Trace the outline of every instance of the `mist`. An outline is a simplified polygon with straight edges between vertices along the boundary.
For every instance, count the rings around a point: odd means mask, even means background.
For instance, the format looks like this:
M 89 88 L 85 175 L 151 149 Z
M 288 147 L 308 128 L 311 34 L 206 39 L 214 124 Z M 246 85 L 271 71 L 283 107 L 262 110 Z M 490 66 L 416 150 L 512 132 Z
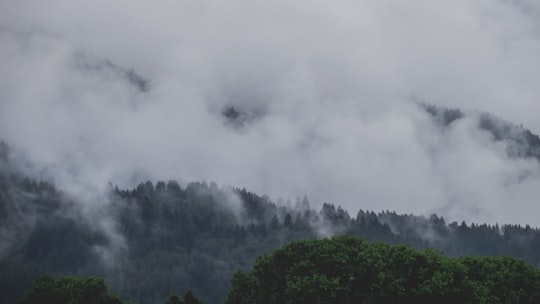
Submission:
M 307 195 L 315 207 L 327 202 L 341 205 L 353 214 L 359 209 L 428 214 L 433 212 L 458 221 L 527 223 L 539 227 L 537 199 L 540 195 L 540 167 L 536 159 L 509 157 L 506 145 L 478 127 L 478 112 L 488 112 L 540 134 L 540 122 L 536 117 L 540 110 L 540 6 L 533 1 L 447 1 L 435 4 L 422 1 L 312 1 L 304 3 L 249 1 L 114 1 L 59 1 L 3 1 L 0 5 L 0 137 L 19 153 L 20 165 L 29 175 L 52 180 L 60 188 L 90 205 L 111 183 L 130 188 L 145 180 L 214 181 L 220 184 L 244 187 L 275 199 Z M 436 105 L 463 109 L 470 115 L 443 128 L 417 104 L 418 100 Z

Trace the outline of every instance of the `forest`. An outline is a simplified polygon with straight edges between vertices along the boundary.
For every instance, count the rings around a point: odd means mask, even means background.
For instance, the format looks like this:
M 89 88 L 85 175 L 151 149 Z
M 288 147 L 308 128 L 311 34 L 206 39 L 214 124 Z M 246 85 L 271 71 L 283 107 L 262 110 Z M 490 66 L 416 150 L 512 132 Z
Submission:
M 15 303 L 29 289 L 34 281 L 44 274 L 55 276 L 103 277 L 113 293 L 128 301 L 136 303 L 163 303 L 173 291 L 181 295 L 191 291 L 205 303 L 221 303 L 231 288 L 231 279 L 237 270 L 248 271 L 257 258 L 295 240 L 330 237 L 336 235 L 359 236 L 367 242 L 378 242 L 391 245 L 405 245 L 415 249 L 433 248 L 450 257 L 475 256 L 512 257 L 523 260 L 536 268 L 540 267 L 540 230 L 534 227 L 509 224 L 494 225 L 460 222 L 446 222 L 444 218 L 434 214 L 428 216 L 401 214 L 391 211 L 375 211 L 361 210 L 351 216 L 347 210 L 330 203 L 324 203 L 319 211 L 311 207 L 308 198 L 298 198 L 293 201 L 273 201 L 269 197 L 238 188 L 221 186 L 214 183 L 195 182 L 182 186 L 176 181 L 145 182 L 132 189 L 120 189 L 112 185 L 105 195 L 97 197 L 93 208 L 83 208 L 77 197 L 72 196 L 46 181 L 37 181 L 22 174 L 10 160 L 7 145 L 2 142 L 0 175 L 0 303 Z
M 533 304 L 540 302 L 540 271 L 521 260 L 512 258 L 474 257 L 450 258 L 433 249 L 419 251 L 403 245 L 392 246 L 382 243 L 370 243 L 358 237 L 341 236 L 331 238 L 294 241 L 268 254 L 258 257 L 249 272 L 237 271 L 232 278 L 231 288 L 223 304 L 275 304 L 288 303 L 292 304 L 331 303 L 462 303 L 466 304 L 513 303 Z M 44 274 L 21 299 L 20 304 L 63 303 L 121 304 L 128 303 L 111 293 L 102 278 L 61 277 L 56 279 Z M 192 292 L 188 291 L 183 298 L 172 292 L 164 304 L 203 304 Z

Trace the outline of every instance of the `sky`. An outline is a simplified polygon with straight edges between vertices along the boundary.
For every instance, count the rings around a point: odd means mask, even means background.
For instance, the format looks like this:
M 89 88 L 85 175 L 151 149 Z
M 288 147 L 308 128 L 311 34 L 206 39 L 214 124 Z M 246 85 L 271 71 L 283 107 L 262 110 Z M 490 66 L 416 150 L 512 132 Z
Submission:
M 209 181 L 245 188 L 274 199 L 307 196 L 315 208 L 325 202 L 343 206 L 354 216 L 359 208 L 429 215 L 432 211 L 456 221 L 529 224 L 540 227 L 538 198 L 540 194 L 540 166 L 536 160 L 508 158 L 504 143 L 493 141 L 489 134 L 478 129 L 474 113 L 487 112 L 540 134 L 540 3 L 533 0 L 466 0 L 436 1 L 360 0 L 350 1 L 170 0 L 144 1 L 0 0 L 0 136 L 16 151 L 22 167 L 33 176 L 53 180 L 58 187 L 75 195 L 85 196 L 90 205 L 94 196 L 87 193 L 104 191 L 109 183 L 129 188 L 147 180 Z M 472 115 L 443 130 L 417 105 L 418 101 L 451 108 L 459 108 Z M 241 114 L 234 122 L 222 114 L 229 107 Z

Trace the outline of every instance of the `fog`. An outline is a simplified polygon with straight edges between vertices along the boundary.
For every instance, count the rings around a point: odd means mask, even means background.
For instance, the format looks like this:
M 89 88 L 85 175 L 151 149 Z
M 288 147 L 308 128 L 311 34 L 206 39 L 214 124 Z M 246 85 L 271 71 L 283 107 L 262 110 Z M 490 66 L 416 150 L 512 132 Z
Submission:
M 536 160 L 509 158 L 505 146 L 477 127 L 477 112 L 489 112 L 540 134 L 540 5 L 530 0 L 418 1 L 311 1 L 307 2 L 234 0 L 228 1 L 1 1 L 0 5 L 0 137 L 16 150 L 25 172 L 39 178 L 52 179 L 58 187 L 74 195 L 84 196 L 84 204 L 91 204 L 110 183 L 129 188 L 145 180 L 214 181 L 222 185 L 240 186 L 275 199 L 307 195 L 314 207 L 326 202 L 342 205 L 354 215 L 359 208 L 425 214 L 436 212 L 455 221 L 526 223 L 539 227 L 540 167 Z M 471 115 L 443 129 L 413 101 L 462 109 Z M 227 109 L 234 109 L 234 115 L 223 115 Z

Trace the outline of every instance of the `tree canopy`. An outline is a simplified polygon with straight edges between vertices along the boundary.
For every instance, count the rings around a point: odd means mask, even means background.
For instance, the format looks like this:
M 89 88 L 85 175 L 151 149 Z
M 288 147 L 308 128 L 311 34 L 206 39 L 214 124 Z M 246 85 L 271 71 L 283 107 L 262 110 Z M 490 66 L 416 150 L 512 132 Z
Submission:
M 108 288 L 103 279 L 92 277 L 88 278 L 76 277 L 65 277 L 55 278 L 49 275 L 44 275 L 34 282 L 31 289 L 19 302 L 19 304 L 41 304 L 45 303 L 66 304 L 120 304 L 125 303 L 117 296 L 109 293 Z
M 232 278 L 232 287 L 225 303 L 229 304 L 246 303 L 256 304 L 291 303 L 297 304 L 308 303 L 473 303 L 540 303 L 540 271 L 520 260 L 511 258 L 477 257 L 449 258 L 431 248 L 420 251 L 402 245 L 392 246 L 381 243 L 370 243 L 357 237 L 341 236 L 329 239 L 296 241 L 257 259 L 252 269 L 246 272 L 238 271 Z
M 91 277 L 90 278 L 69 276 L 55 278 L 49 275 L 43 275 L 33 283 L 32 287 L 19 302 L 19 304 L 43 304 L 47 303 L 62 304 L 128 304 L 116 295 L 109 293 L 108 288 L 103 278 Z M 167 304 L 204 304 L 189 290 L 182 299 L 177 293 L 172 293 L 164 303 Z

